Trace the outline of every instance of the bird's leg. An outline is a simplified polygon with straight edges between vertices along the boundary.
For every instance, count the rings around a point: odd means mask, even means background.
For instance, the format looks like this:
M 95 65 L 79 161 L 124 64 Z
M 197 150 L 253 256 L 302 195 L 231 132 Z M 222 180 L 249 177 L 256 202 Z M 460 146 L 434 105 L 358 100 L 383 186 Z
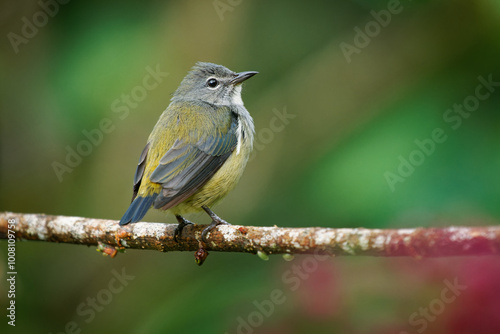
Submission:
M 206 237 L 209 232 L 218 225 L 223 224 L 228 225 L 232 225 L 222 219 L 214 213 L 211 209 L 206 206 L 202 206 L 202 207 L 212 219 L 212 223 L 210 224 L 202 231 L 201 238 L 203 242 L 206 242 Z
M 179 223 L 179 224 L 176 228 L 174 234 L 174 239 L 177 243 L 178 242 L 177 238 L 178 236 L 180 237 L 182 233 L 183 228 L 187 225 L 189 225 L 193 224 L 193 223 L 179 215 L 176 215 L 176 218 Z

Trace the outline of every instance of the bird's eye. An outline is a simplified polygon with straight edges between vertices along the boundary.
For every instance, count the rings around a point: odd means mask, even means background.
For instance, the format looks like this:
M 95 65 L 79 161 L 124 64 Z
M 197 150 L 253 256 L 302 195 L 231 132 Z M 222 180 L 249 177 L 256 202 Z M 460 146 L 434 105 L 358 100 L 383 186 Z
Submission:
M 214 78 L 209 78 L 207 81 L 207 85 L 208 87 L 214 89 L 212 88 L 216 88 L 219 84 L 218 80 L 217 80 Z

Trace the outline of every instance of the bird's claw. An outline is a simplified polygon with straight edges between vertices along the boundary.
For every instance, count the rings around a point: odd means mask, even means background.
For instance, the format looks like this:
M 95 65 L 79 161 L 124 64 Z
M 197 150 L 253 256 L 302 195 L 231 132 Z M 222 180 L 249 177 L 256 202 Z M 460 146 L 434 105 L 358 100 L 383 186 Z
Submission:
M 176 217 L 179 223 L 174 232 L 174 241 L 177 242 L 178 242 L 178 237 L 180 237 L 185 226 L 189 225 L 193 225 L 193 223 L 185 219 L 181 216 L 177 215 Z

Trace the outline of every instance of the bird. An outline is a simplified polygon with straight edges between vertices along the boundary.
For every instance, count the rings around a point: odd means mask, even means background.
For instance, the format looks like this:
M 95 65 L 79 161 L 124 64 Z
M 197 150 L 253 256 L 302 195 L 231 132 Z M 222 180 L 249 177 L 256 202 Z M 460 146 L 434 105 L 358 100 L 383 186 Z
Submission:
M 213 221 L 202 230 L 201 238 L 204 242 L 209 232 L 218 225 L 229 224 L 210 209 L 230 192 L 240 179 L 252 151 L 255 131 L 252 117 L 245 107 L 241 95 L 243 82 L 257 74 L 257 71 L 234 72 L 221 65 L 205 62 L 197 62 L 184 78 L 172 96 L 170 103 L 154 127 L 140 156 L 134 178 L 132 202 L 118 224 L 125 225 L 140 221 L 151 207 L 173 213 L 179 223 L 174 234 L 175 242 L 180 237 L 185 226 L 193 223 L 183 217 L 187 213 L 205 211 Z

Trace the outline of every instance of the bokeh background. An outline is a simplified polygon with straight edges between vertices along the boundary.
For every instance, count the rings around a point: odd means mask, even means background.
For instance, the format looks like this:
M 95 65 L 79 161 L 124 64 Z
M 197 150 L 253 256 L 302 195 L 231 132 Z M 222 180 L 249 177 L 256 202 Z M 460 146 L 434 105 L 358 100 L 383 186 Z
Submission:
M 215 210 L 230 222 L 249 225 L 403 228 L 420 226 L 491 225 L 500 221 L 500 163 L 500 87 L 492 86 L 492 91 L 455 130 L 443 117 L 449 109 L 474 95 L 481 76 L 500 83 L 500 4 L 494 0 L 466 1 L 254 1 L 72 1 L 66 4 L 46 1 L 3 1 L 0 11 L 1 51 L 0 56 L 1 170 L 0 210 L 7 211 L 119 219 L 128 206 L 136 163 L 150 131 L 186 72 L 198 61 L 218 62 L 236 71 L 256 70 L 261 73 L 247 82 L 242 96 L 256 123 L 256 151 L 239 185 Z M 9 328 L 3 315 L 0 329 L 18 333 L 500 333 L 500 261 L 497 257 L 432 259 L 335 258 L 324 262 L 300 256 L 289 262 L 273 255 L 267 263 L 252 255 L 212 253 L 203 267 L 196 267 L 192 253 L 165 253 L 131 250 L 112 259 L 84 246 L 23 242 L 17 245 L 17 327 Z M 418 147 L 414 141 L 428 139 L 437 127 L 447 136 L 404 181 L 389 185 L 386 172 L 397 173 L 401 157 L 407 159 Z M 98 130 L 105 119 L 111 127 L 70 170 L 57 176 L 53 162 L 66 164 L 68 150 L 84 147 L 85 131 Z M 0 242 L 0 300 L 4 315 L 6 304 L 6 242 Z M 149 68 L 166 72 L 153 90 L 140 90 Z M 117 271 L 132 277 L 118 293 L 107 293 Z M 174 217 L 151 211 L 145 221 L 175 223 Z M 446 288 L 454 282 L 467 288 L 451 293 Z M 208 223 L 206 215 L 188 217 L 200 223 Z M 135 93 L 136 99 L 127 105 L 122 96 Z M 444 303 L 443 292 L 456 297 Z M 280 303 L 269 304 L 274 292 Z M 360 36 L 368 27 L 371 37 Z M 27 22 L 40 25 L 30 30 Z M 304 275 L 295 271 L 306 266 Z

